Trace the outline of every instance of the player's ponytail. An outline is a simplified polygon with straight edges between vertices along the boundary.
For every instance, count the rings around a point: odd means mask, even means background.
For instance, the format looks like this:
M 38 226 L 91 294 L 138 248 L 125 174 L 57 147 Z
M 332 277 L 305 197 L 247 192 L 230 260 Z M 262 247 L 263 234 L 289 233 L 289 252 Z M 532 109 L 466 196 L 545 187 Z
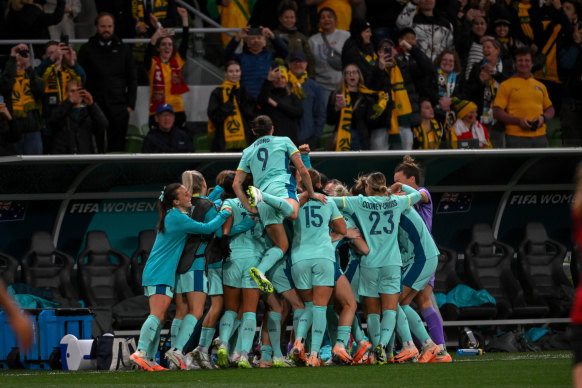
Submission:
M 205 195 L 205 193 L 202 193 L 203 187 L 205 184 L 205 179 L 203 175 L 199 171 L 195 170 L 187 170 L 182 173 L 182 183 L 191 194 Z
M 413 158 L 409 155 L 405 155 L 402 162 L 395 168 L 394 173 L 401 172 L 408 178 L 415 177 L 415 183 L 418 184 L 420 183 L 420 177 L 421 173 L 420 169 L 418 165 Z
M 270 134 L 273 127 L 272 121 L 269 116 L 265 115 L 258 116 L 252 121 L 251 126 L 253 133 L 259 138 Z
M 384 175 L 380 172 L 374 172 L 369 174 L 366 178 L 366 185 L 369 186 L 372 191 L 377 192 L 384 196 L 389 194 L 388 189 L 386 185 L 386 179 Z
M 160 195 L 158 199 L 158 210 L 160 219 L 157 225 L 157 230 L 162 233 L 166 232 L 165 231 L 165 218 L 168 210 L 172 209 L 174 206 L 174 200 L 178 198 L 178 190 L 182 185 L 179 183 L 172 183 L 172 184 L 165 186 Z

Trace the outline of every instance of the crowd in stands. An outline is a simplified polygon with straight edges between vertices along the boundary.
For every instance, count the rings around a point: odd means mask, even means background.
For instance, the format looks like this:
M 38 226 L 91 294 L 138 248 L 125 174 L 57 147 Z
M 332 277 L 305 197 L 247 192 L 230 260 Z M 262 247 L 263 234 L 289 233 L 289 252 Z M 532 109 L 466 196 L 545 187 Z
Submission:
M 313 149 L 346 150 L 548 147 L 549 127 L 561 133 L 560 145 L 582 146 L 582 130 L 576 125 L 582 118 L 582 7 L 580 0 L 409 0 L 275 0 L 207 0 L 201 10 L 227 28 L 240 28 L 239 33 L 217 35 L 223 58 L 215 62 L 225 67 L 225 81 L 212 94 L 208 103 L 208 135 L 214 151 L 240 151 L 254 140 L 248 129 L 250 120 L 263 112 L 273 118 L 277 135 L 286 135 L 297 144 L 309 144 Z M 190 39 L 187 30 L 194 16 L 174 0 L 108 1 L 54 0 L 0 0 L 0 37 L 16 42 L 31 39 L 51 39 L 44 45 L 0 45 L 0 92 L 8 113 L 0 115 L 2 154 L 27 154 L 124 152 L 129 117 L 135 107 L 138 84 L 150 86 L 149 125 L 158 129 L 157 108 L 164 104 L 171 105 L 175 130 L 186 132 L 178 137 L 192 136 L 186 125 L 189 118 L 182 96 L 189 91 L 183 72 Z M 69 43 L 84 12 L 95 14 L 95 34 L 76 51 Z M 68 82 L 81 82 L 79 107 L 68 97 Z M 183 152 L 183 148 L 173 148 L 169 134 L 160 152 Z M 149 38 L 151 42 L 132 45 L 123 43 L 124 38 Z M 61 105 L 72 106 L 72 116 L 63 122 Z M 173 32 L 183 28 L 178 40 Z M 333 127 L 333 136 L 322 136 Z M 85 135 L 76 136 L 77 128 Z

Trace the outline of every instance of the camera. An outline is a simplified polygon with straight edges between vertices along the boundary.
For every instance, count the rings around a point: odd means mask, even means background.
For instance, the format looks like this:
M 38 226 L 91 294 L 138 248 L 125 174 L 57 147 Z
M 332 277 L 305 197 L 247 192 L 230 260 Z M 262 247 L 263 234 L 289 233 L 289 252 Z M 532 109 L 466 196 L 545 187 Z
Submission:
M 29 54 L 29 50 L 27 49 L 21 49 L 20 51 L 19 49 L 17 53 L 23 58 L 28 58 Z
M 247 35 L 262 35 L 262 29 L 260 28 L 253 27 L 248 30 Z
M 69 45 L 69 36 L 65 34 L 64 34 L 62 35 L 61 35 L 60 39 L 60 43 L 62 43 L 66 45 Z
M 531 128 L 529 129 L 532 131 L 536 131 L 538 128 L 538 121 L 536 120 L 532 121 L 528 121 L 530 125 Z

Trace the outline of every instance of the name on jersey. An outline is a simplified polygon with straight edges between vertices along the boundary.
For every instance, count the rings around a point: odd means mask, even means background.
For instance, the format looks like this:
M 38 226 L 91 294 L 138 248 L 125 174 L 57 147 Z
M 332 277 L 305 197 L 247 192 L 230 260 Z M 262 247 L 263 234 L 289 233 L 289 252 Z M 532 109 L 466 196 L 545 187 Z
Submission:
M 263 144 L 270 142 L 270 139 L 268 138 L 262 138 L 258 140 L 254 143 L 255 148 L 256 147 Z
M 396 201 L 392 201 L 381 203 L 373 203 L 365 201 L 363 201 L 362 206 L 367 209 L 376 210 L 387 209 L 395 207 L 397 205 Z

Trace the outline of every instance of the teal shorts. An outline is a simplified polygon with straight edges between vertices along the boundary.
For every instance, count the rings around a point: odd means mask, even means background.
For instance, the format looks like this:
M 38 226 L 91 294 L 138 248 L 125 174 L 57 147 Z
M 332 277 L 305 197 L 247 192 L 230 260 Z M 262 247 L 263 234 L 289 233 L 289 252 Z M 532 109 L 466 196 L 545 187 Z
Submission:
M 144 295 L 147 297 L 158 294 L 163 295 L 165 295 L 171 298 L 173 298 L 174 292 L 174 288 L 164 285 L 156 285 L 152 286 L 144 286 Z
M 255 267 L 260 263 L 260 258 L 256 257 L 255 258 L 241 259 L 230 259 L 223 264 L 223 284 L 227 286 L 242 289 L 244 288 L 249 289 L 257 289 L 258 287 L 256 283 L 249 273 L 250 268 Z
M 219 295 L 223 295 L 223 267 L 208 267 L 208 295 L 212 296 Z
M 208 294 L 208 280 L 204 270 L 192 270 L 185 273 L 176 275 L 176 286 L 175 293 L 181 294 L 191 292 L 202 292 Z
M 288 267 L 286 257 L 285 259 L 280 260 L 265 274 L 267 278 L 272 284 L 274 288 L 277 293 L 281 294 L 295 287 L 292 278 L 290 269 Z
M 355 299 L 357 303 L 361 303 L 361 299 L 360 297 L 358 287 L 359 289 L 360 271 L 360 260 L 354 259 L 349 262 L 345 272 L 345 275 L 349 281 L 352 288 Z
M 297 289 L 306 290 L 311 289 L 315 286 L 335 286 L 335 271 L 334 262 L 328 259 L 309 259 L 307 260 L 302 260 L 292 265 L 291 269 L 292 277 Z
M 438 257 L 436 255 L 419 263 L 415 261 L 402 268 L 402 284 L 417 291 L 423 290 L 428 283 L 435 271 L 438 263 Z
M 397 265 L 391 265 L 378 268 L 371 268 L 360 266 L 360 281 L 358 289 L 359 296 L 380 298 L 380 294 L 398 294 L 400 291 L 401 266 Z
M 282 212 L 261 201 L 257 206 L 257 209 L 259 213 L 260 219 L 264 226 L 275 224 L 281 224 L 285 217 Z M 264 189 L 264 192 L 283 199 L 290 198 L 297 200 L 296 191 L 296 187 L 290 184 L 286 185 L 282 183 L 276 182 Z

